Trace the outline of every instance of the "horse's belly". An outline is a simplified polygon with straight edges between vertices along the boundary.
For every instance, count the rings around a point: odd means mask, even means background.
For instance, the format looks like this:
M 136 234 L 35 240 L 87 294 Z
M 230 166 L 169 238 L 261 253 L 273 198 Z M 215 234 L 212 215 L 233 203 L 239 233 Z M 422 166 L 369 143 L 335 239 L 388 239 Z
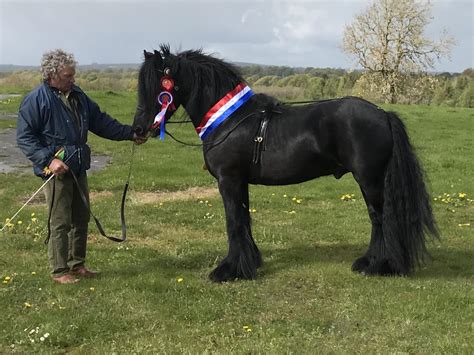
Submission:
M 254 165 L 249 182 L 253 184 L 274 185 L 281 185 L 294 184 L 310 180 L 322 176 L 334 174 L 337 167 L 334 163 L 315 154 L 305 154 L 297 155 L 287 159 L 277 152 L 262 151 L 259 163 Z

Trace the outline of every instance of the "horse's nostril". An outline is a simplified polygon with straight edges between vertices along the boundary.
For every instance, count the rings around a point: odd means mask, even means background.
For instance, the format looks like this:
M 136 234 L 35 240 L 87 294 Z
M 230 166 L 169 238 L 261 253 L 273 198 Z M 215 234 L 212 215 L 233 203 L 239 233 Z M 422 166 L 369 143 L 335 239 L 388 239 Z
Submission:
M 139 135 L 143 134 L 144 131 L 142 127 L 140 126 L 135 127 L 135 130 L 134 130 L 137 135 Z

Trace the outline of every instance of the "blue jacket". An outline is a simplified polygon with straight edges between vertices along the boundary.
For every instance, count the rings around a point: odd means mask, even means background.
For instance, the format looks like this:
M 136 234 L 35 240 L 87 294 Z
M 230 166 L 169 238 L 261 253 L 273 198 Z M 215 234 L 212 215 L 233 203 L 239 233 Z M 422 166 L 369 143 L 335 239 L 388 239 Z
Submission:
M 20 106 L 17 125 L 17 144 L 26 156 L 33 162 L 35 174 L 44 178 L 43 169 L 51 163 L 57 150 L 63 146 L 65 150 L 64 160 L 69 159 L 66 164 L 78 175 L 90 168 L 90 147 L 86 144 L 89 130 L 99 136 L 113 140 L 132 140 L 133 132 L 131 126 L 122 124 L 100 110 L 99 106 L 93 101 L 77 86 L 73 86 L 71 93 L 76 98 L 81 125 L 62 101 L 56 89 L 50 87 L 47 83 L 43 83 L 25 97 Z

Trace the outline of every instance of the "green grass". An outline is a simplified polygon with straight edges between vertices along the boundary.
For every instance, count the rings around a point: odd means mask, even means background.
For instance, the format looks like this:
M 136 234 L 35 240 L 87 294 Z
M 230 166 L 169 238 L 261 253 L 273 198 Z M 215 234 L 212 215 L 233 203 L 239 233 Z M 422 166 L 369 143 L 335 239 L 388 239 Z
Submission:
M 264 262 L 255 281 L 240 281 L 218 285 L 208 281 L 207 276 L 227 251 L 222 202 L 217 194 L 183 200 L 157 199 L 144 204 L 137 193 L 182 191 L 195 186 L 214 189 L 216 183 L 202 167 L 201 149 L 181 146 L 168 138 L 163 143 L 155 139 L 136 149 L 130 196 L 127 206 L 128 243 L 116 244 L 101 238 L 91 222 L 88 265 L 102 271 L 102 277 L 71 286 L 56 286 L 51 283 L 43 239 L 25 230 L 35 212 L 37 231 L 45 230 L 46 206 L 39 204 L 28 206 L 18 219 L 24 222 L 16 232 L 0 235 L 0 278 L 11 277 L 10 281 L 0 284 L 0 305 L 3 314 L 0 320 L 0 352 L 57 353 L 281 353 L 473 353 L 473 306 L 474 206 L 467 200 L 474 197 L 472 178 L 474 149 L 472 142 L 474 110 L 469 109 L 395 105 L 383 107 L 398 112 L 405 122 L 427 173 L 433 197 L 452 193 L 449 199 L 434 201 L 433 208 L 441 230 L 442 242 L 428 244 L 434 259 L 408 278 L 363 277 L 350 271 L 352 261 L 364 252 L 369 240 L 370 224 L 358 186 L 349 174 L 340 180 L 327 177 L 298 185 L 278 187 L 252 186 L 250 190 L 254 236 L 263 254 Z M 120 234 L 119 209 L 121 193 L 128 171 L 131 147 L 130 142 L 112 142 L 90 135 L 93 152 L 110 154 L 113 160 L 108 168 L 89 177 L 91 192 L 111 191 L 93 199 L 93 209 L 110 234 Z M 0 216 L 9 217 L 41 183 L 30 175 L 2 174 L 0 178 Z M 122 122 L 131 123 L 135 105 L 135 94 L 94 92 L 90 94 L 107 111 Z M 199 142 L 191 126 L 184 125 L 169 126 L 169 130 L 185 142 Z M 354 194 L 354 201 L 341 201 L 342 194 Z M 51 334 L 43 341 L 39 338 L 46 333 Z

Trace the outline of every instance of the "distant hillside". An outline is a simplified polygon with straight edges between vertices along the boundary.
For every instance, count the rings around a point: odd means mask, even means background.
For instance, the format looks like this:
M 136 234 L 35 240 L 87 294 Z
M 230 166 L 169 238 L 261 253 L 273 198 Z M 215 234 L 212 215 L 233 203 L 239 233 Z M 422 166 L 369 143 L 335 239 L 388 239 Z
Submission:
M 359 70 L 351 71 L 339 68 L 309 68 L 281 66 L 275 66 L 236 62 L 247 83 L 257 92 L 264 93 L 284 101 L 316 100 L 353 95 L 360 96 L 377 103 L 384 102 L 383 92 L 373 85 L 370 76 Z M 404 80 L 405 84 L 404 89 L 399 92 L 398 103 L 412 104 L 443 105 L 458 107 L 474 107 L 474 70 L 467 69 L 462 73 L 446 73 L 422 75 L 405 75 Z M 85 90 L 114 91 L 137 91 L 137 85 L 139 64 L 93 64 L 79 66 L 75 79 L 77 84 Z M 0 93 L 16 93 L 30 90 L 41 82 L 41 74 L 38 67 L 30 66 L 0 65 Z
M 30 66 L 24 66 L 8 64 L 0 64 L 0 72 L 12 72 L 22 70 L 34 70 L 39 68 L 40 67 Z
M 90 70 L 123 69 L 138 69 L 141 65 L 137 63 L 107 64 L 103 64 L 93 63 L 86 65 L 78 65 L 78 69 L 85 71 Z M 0 64 L 0 72 L 3 73 L 8 72 L 12 72 L 26 70 L 39 70 L 39 66 L 27 66 L 7 64 Z

